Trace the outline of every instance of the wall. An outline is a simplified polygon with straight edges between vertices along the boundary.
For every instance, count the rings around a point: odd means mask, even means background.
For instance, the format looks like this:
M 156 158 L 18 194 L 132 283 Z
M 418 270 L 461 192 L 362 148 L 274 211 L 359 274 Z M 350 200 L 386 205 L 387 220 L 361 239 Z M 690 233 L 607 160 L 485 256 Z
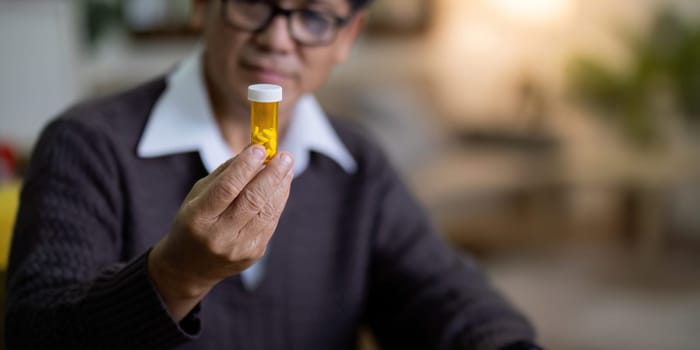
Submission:
M 28 151 L 35 141 L 38 132 L 48 119 L 79 96 L 78 69 L 78 22 L 73 1 L 65 0 L 44 0 L 40 1 L 0 1 L 0 139 L 15 145 L 22 151 Z

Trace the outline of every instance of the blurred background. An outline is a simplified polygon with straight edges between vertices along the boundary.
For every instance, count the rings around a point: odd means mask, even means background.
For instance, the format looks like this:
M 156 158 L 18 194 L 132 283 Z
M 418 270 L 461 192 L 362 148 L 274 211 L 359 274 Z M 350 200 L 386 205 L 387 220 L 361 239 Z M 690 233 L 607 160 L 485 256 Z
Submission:
M 447 238 L 456 247 L 475 255 L 504 294 L 531 317 L 538 329 L 542 344 L 550 349 L 697 349 L 700 345 L 700 83 L 700 1 L 691 0 L 376 0 L 370 22 L 348 62 L 336 70 L 318 96 L 328 111 L 364 124 L 373 132 Z M 190 0 L 0 0 L 0 270 L 4 271 L 19 186 L 32 147 L 43 125 L 60 111 L 80 99 L 116 92 L 166 72 L 197 46 L 197 29 L 189 25 Z M 368 339 L 363 348 L 374 348 Z

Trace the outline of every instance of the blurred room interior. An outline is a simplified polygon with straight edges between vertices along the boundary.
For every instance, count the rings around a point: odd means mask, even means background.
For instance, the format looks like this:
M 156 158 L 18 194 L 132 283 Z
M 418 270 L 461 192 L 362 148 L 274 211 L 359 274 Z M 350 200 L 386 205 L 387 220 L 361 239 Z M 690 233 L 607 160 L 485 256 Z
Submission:
M 368 26 L 348 62 L 335 71 L 318 98 L 334 116 L 354 119 L 372 131 L 451 244 L 477 256 L 497 286 L 535 321 L 543 345 L 551 349 L 697 349 L 700 339 L 700 203 L 700 2 L 695 0 L 376 0 Z M 118 91 L 168 71 L 197 46 L 197 31 L 189 22 L 190 0 L 0 0 L 0 270 L 4 270 L 22 171 L 43 124 L 75 101 Z

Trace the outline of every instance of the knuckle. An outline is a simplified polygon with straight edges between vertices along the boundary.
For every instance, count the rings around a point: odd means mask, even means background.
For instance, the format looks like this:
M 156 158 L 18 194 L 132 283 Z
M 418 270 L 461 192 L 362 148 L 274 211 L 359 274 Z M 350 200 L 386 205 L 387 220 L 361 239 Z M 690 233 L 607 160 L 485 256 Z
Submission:
M 194 220 L 188 219 L 190 220 L 184 220 L 180 223 L 186 232 L 195 237 L 198 237 L 199 228 L 199 224 Z
M 216 239 L 206 239 L 205 243 L 209 253 L 215 257 L 220 260 L 229 260 L 230 250 L 225 248 L 227 247 Z
M 264 210 L 267 205 L 266 197 L 262 191 L 253 188 L 245 190 L 242 194 L 242 198 L 243 202 L 242 204 L 252 211 L 256 212 L 260 212 Z
M 198 208 L 199 203 L 194 201 L 186 201 L 183 205 L 180 217 L 177 219 L 181 226 L 185 228 L 189 232 L 194 234 L 198 234 L 202 231 L 205 231 L 213 222 L 211 219 L 203 215 L 199 207 Z
M 194 214 L 188 203 L 185 203 L 178 213 L 175 216 L 173 225 L 178 231 L 182 231 L 188 235 L 192 236 L 197 234 L 200 229 L 201 225 Z
M 196 199 L 192 199 L 188 198 L 183 202 L 180 210 L 180 214 L 186 218 L 190 219 L 188 218 L 196 217 L 198 207 Z
M 256 261 L 260 259 L 265 255 L 266 249 L 266 245 L 262 244 L 258 245 L 260 246 L 254 248 L 252 252 L 252 256 Z
M 232 199 L 237 197 L 247 184 L 252 176 L 255 172 L 255 166 L 251 163 L 247 161 L 241 161 L 231 165 L 219 178 L 216 184 L 216 190 L 221 197 Z
M 240 190 L 243 186 L 243 184 L 241 180 L 235 176 L 230 176 L 224 177 L 218 183 L 215 190 L 219 193 L 215 194 L 224 198 L 234 198 L 238 194 Z
M 249 257 L 249 262 L 250 260 L 253 264 L 254 263 L 262 258 L 265 254 L 265 249 L 263 248 L 256 248 L 250 252 Z
M 246 250 L 234 252 L 229 253 L 227 257 L 228 261 L 237 265 L 249 266 L 255 263 L 259 259 L 250 250 L 246 249 Z
M 237 160 L 239 160 L 235 163 L 235 167 L 238 173 L 244 176 L 250 176 L 256 173 L 260 166 L 260 164 L 257 164 L 250 156 L 244 157 L 248 152 L 244 152 Z
M 289 171 L 280 166 L 271 167 L 271 168 L 274 178 L 274 180 L 279 183 L 280 182 L 284 181 L 287 176 L 288 172 Z
M 246 250 L 247 254 L 246 255 L 248 260 L 252 260 L 254 262 L 260 259 L 264 255 L 266 248 L 266 244 L 259 238 L 255 238 L 250 241 L 248 246 Z
M 204 187 L 205 187 L 207 181 L 206 180 L 206 176 L 205 178 L 201 178 L 195 182 L 192 188 L 192 191 L 190 192 L 194 193 L 198 192 Z
M 258 213 L 258 217 L 265 222 L 273 221 L 276 219 L 277 215 L 277 211 L 274 205 L 270 202 L 266 202 Z

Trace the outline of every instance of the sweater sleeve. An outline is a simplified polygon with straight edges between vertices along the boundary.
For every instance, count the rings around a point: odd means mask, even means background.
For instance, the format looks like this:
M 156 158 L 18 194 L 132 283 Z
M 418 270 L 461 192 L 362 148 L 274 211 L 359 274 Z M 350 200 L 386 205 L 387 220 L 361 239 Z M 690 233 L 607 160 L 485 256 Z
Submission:
M 377 180 L 380 202 L 375 221 L 375 233 L 368 308 L 368 321 L 378 340 L 385 349 L 419 348 L 424 349 L 500 349 L 519 341 L 532 342 L 535 333 L 526 319 L 509 305 L 490 285 L 473 261 L 450 248 L 438 236 L 428 219 L 399 178 L 389 166 L 383 165 Z
M 13 237 L 8 277 L 8 292 L 6 322 L 6 340 L 8 348 L 134 348 L 163 349 L 173 347 L 197 336 L 200 325 L 194 312 L 178 324 L 169 314 L 147 273 L 147 252 L 128 261 L 121 255 L 123 206 L 119 172 L 109 138 L 75 120 L 57 119 L 45 129 L 34 151 L 22 191 L 19 210 Z

